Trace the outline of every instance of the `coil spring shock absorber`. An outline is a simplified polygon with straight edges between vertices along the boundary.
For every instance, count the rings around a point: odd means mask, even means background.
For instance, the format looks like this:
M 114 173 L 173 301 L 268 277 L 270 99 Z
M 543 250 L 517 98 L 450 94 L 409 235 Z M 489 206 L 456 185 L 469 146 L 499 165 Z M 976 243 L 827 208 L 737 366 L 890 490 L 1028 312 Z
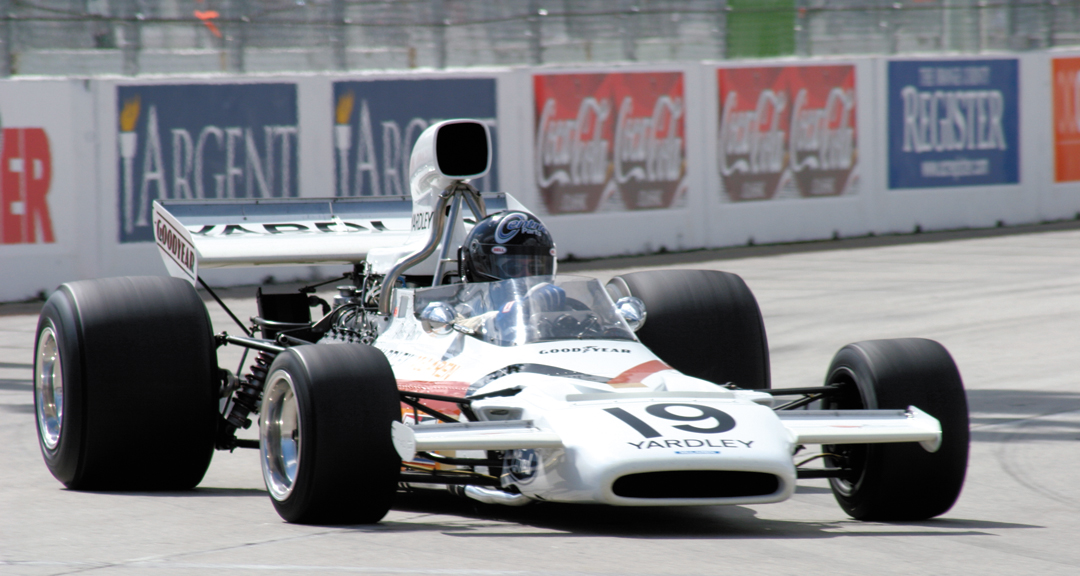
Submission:
M 262 398 L 262 394 L 269 367 L 276 355 L 270 352 L 260 351 L 255 359 L 255 363 L 249 368 L 250 372 L 239 386 L 234 395 L 233 402 L 226 420 L 234 429 L 247 428 L 251 425 L 251 421 L 247 416 L 252 412 L 256 411 Z

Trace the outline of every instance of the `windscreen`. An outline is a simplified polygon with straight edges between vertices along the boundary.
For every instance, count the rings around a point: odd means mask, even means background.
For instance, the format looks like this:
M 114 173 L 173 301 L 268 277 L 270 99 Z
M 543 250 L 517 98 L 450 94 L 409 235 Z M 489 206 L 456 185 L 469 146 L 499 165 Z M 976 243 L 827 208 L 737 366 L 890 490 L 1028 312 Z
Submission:
M 604 288 L 597 279 L 569 276 L 532 276 L 493 282 L 483 282 L 449 285 L 417 290 L 414 299 L 414 313 L 418 315 L 431 303 L 447 304 L 456 312 L 455 328 L 483 341 L 500 346 L 513 346 L 539 342 L 570 340 L 637 340 L 622 319 Z

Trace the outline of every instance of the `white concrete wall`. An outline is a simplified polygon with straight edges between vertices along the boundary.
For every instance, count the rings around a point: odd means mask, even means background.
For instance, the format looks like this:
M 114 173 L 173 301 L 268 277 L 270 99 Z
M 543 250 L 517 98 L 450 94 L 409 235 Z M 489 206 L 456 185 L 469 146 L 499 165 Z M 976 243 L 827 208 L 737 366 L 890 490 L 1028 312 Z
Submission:
M 337 180 L 334 141 L 334 82 L 395 79 L 494 78 L 497 123 L 499 186 L 541 213 L 557 239 L 560 254 L 587 257 L 745 244 L 794 241 L 858 235 L 988 226 L 1073 218 L 1080 210 L 1080 182 L 1056 182 L 1051 59 L 1080 56 L 1076 51 L 995 55 L 989 59 L 1018 59 L 1019 142 L 1019 182 L 1015 184 L 889 189 L 888 58 L 701 62 L 604 67 L 468 70 L 446 72 L 227 76 L 221 75 L 77 79 L 20 79 L 0 81 L 0 120 L 9 140 L 41 128 L 46 134 L 53 169 L 46 199 L 54 237 L 48 243 L 41 225 L 15 239 L 11 222 L 27 222 L 24 177 L 34 177 L 34 164 L 18 161 L 19 147 L 2 152 L 5 164 L 0 170 L 0 302 L 28 298 L 68 280 L 120 275 L 166 273 L 151 242 L 120 243 L 118 91 L 123 86 L 274 83 L 295 85 L 299 195 L 309 197 L 334 195 Z M 686 198 L 674 207 L 635 211 L 616 206 L 600 211 L 552 215 L 544 205 L 536 178 L 537 104 L 534 100 L 534 76 L 569 74 L 647 75 L 681 73 Z M 718 159 L 720 120 L 718 68 L 796 68 L 805 66 L 851 66 L 854 70 L 857 185 L 830 197 L 801 197 L 790 192 L 770 199 L 734 201 L 723 192 Z M 207 271 L 211 284 L 254 283 L 271 274 L 279 280 L 324 276 L 339 270 L 330 266 Z

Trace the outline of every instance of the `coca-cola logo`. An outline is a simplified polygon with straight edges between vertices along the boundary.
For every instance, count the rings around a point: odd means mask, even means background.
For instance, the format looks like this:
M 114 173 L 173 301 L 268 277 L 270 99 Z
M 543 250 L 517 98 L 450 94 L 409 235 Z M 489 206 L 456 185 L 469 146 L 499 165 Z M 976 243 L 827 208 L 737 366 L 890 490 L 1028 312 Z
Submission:
M 616 181 L 621 184 L 634 180 L 652 182 L 664 181 L 671 182 L 681 180 L 683 167 L 683 139 L 678 136 L 683 114 L 683 104 L 681 99 L 662 96 L 657 100 L 650 117 L 632 117 L 633 97 L 627 96 L 623 100 L 619 110 L 616 126 L 614 156 Z
M 817 109 L 807 107 L 808 93 L 806 89 L 800 90 L 796 96 L 792 111 L 790 144 L 791 166 L 793 171 L 797 172 L 808 169 L 834 170 L 851 168 L 854 160 L 855 133 L 850 121 L 853 115 L 855 103 L 853 94 L 838 87 L 830 90 L 825 107 Z
M 555 184 L 570 184 L 574 185 L 603 184 L 607 176 L 609 142 L 603 138 L 603 126 L 610 113 L 610 101 L 590 97 L 582 100 L 576 117 L 572 119 L 556 120 L 557 102 L 552 98 L 545 102 L 540 118 L 535 149 L 537 173 L 537 184 L 542 188 L 547 188 Z
M 720 168 L 722 175 L 729 176 L 737 172 L 750 174 L 779 173 L 784 169 L 784 144 L 786 133 L 781 127 L 782 115 L 786 107 L 786 94 L 763 89 L 759 94 L 756 107 L 751 110 L 737 112 L 739 93 L 735 91 L 729 92 L 724 102 L 719 138 Z
M 726 195 L 734 201 L 771 199 L 779 194 L 783 197 L 835 196 L 852 190 L 857 157 L 855 121 L 854 66 L 821 66 L 720 69 L 718 73 L 721 101 L 720 125 L 718 132 L 718 167 Z
M 536 137 L 534 153 L 534 177 L 546 207 L 553 214 L 608 210 L 668 208 L 686 194 L 683 87 L 682 74 L 677 72 L 537 75 L 534 79 L 536 110 Z

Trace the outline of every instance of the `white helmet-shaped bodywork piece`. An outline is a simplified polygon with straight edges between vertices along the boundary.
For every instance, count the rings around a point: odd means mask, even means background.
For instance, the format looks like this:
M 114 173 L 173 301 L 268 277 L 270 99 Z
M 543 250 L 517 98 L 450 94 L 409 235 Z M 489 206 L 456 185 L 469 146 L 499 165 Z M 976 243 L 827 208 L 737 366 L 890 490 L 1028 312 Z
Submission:
M 423 212 L 430 213 L 437 200 L 437 195 L 456 181 L 464 181 L 483 177 L 489 171 L 492 157 L 490 132 L 486 124 L 473 120 L 458 119 L 440 122 L 429 127 L 421 133 L 412 151 L 410 162 L 410 185 L 414 216 Z

